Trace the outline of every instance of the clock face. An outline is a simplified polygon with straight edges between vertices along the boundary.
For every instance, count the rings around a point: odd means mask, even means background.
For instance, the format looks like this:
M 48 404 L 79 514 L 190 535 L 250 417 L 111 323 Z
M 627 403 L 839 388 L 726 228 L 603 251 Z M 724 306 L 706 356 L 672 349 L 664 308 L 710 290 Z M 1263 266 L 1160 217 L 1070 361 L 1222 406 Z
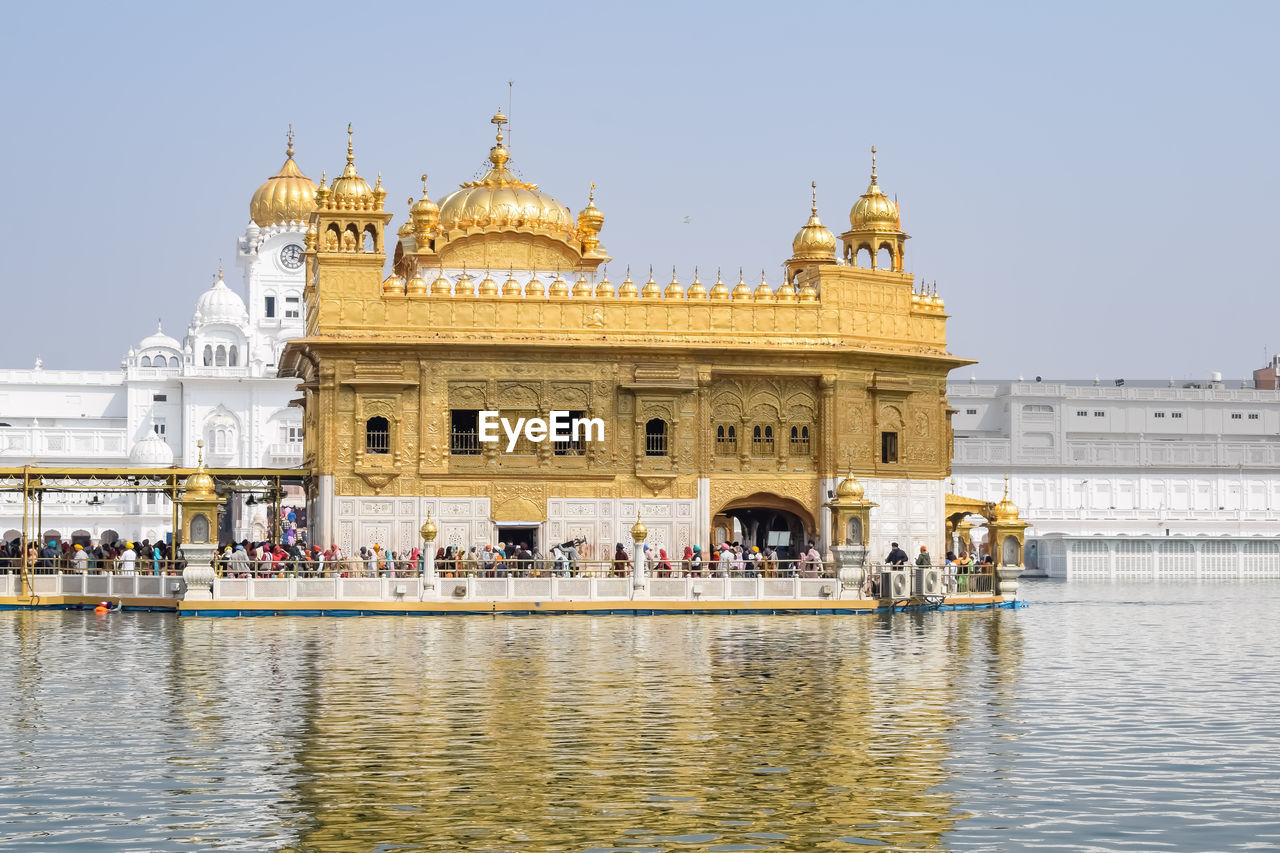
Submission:
M 302 267 L 302 247 L 296 244 L 287 244 L 281 251 L 280 257 L 282 265 L 288 269 L 294 270 Z

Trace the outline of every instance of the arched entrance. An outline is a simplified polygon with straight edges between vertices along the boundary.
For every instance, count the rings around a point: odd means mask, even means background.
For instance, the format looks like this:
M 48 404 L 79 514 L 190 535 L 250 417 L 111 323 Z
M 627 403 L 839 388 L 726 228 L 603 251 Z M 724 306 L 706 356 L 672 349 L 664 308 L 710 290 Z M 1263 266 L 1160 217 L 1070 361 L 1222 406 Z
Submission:
M 748 496 L 730 501 L 716 512 L 713 521 L 713 533 L 720 538 L 713 546 L 726 539 L 738 541 L 747 546 L 776 546 L 781 559 L 797 559 L 810 541 L 817 542 L 817 526 L 812 513 L 797 501 L 766 492 L 759 492 Z

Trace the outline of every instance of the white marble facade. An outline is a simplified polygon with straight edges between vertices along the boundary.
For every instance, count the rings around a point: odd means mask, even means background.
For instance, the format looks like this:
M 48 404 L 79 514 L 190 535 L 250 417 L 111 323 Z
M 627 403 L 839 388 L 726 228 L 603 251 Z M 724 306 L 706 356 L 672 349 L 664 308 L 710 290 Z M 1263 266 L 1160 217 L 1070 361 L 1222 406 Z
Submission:
M 33 369 L 0 369 L 0 467 L 31 465 L 67 467 L 192 467 L 197 461 L 197 441 L 204 440 L 207 463 L 219 467 L 298 467 L 302 459 L 302 412 L 288 403 L 297 396 L 296 380 L 276 378 L 276 361 L 285 341 L 302 332 L 303 268 L 293 268 L 293 246 L 302 247 L 305 224 L 289 223 L 260 228 L 251 222 L 237 242 L 237 262 L 243 274 L 239 286 L 231 287 L 219 272 L 210 286 L 199 295 L 182 341 L 170 336 L 160 326 L 128 349 L 117 370 L 47 370 L 37 355 Z M 103 538 L 164 540 L 172 531 L 172 508 L 166 495 L 115 496 L 105 492 L 92 504 L 93 494 L 48 493 L 41 508 L 43 538 L 94 540 Z M 233 510 L 235 537 L 258 538 L 267 528 L 264 510 L 242 505 Z M 14 536 L 22 526 L 22 496 L 9 493 L 0 495 L 0 530 Z

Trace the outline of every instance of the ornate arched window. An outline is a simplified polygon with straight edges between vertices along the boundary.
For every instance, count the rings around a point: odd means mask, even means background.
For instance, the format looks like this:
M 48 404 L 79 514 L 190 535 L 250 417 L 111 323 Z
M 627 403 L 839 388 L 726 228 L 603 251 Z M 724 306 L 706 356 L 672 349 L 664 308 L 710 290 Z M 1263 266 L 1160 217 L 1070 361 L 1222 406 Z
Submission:
M 810 435 L 810 431 L 808 426 L 792 426 L 790 432 L 790 455 L 795 456 L 809 456 L 811 452 Z
M 233 367 L 238 366 L 238 353 L 239 349 L 238 346 L 232 346 L 229 348 L 228 361 L 228 365 Z
M 140 366 L 145 367 L 152 367 L 152 362 L 150 356 L 143 356 L 140 363 Z
M 180 367 L 180 363 L 179 359 L 175 356 L 168 359 L 168 367 L 172 369 L 176 369 Z
M 389 454 L 390 440 L 390 425 L 388 419 L 380 416 L 370 417 L 366 422 L 366 454 Z
M 668 432 L 667 423 L 660 418 L 652 418 L 645 424 L 645 455 L 649 457 L 659 457 L 666 456 L 668 452 Z
M 216 347 L 214 358 L 214 365 L 219 367 L 227 365 L 227 356 L 226 347 L 220 344 Z
M 729 457 L 736 456 L 737 452 L 737 444 L 736 427 L 733 425 L 721 425 L 717 427 L 716 440 L 716 451 L 717 455 Z
M 752 441 L 752 456 L 767 457 L 774 455 L 774 434 L 772 426 L 766 425 L 757 425 L 753 428 Z
M 213 366 L 213 348 L 209 345 L 205 345 L 203 352 L 203 366 Z

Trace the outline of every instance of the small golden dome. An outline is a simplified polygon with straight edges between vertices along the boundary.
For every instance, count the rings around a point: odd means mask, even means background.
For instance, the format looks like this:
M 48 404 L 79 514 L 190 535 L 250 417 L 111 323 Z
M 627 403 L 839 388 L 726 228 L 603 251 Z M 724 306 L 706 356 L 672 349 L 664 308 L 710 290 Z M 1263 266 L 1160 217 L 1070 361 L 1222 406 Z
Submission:
M 631 528 L 630 532 L 635 543 L 643 542 L 647 537 L 647 528 L 638 515 L 636 521 Z
M 447 296 L 452 294 L 452 287 L 449 279 L 445 277 L 441 271 L 437 278 L 433 282 L 431 288 L 431 295 L 436 296 Z
M 601 231 L 604 223 L 604 215 L 594 204 L 594 193 L 595 185 L 593 181 L 590 188 L 588 205 L 578 214 L 577 220 L 579 228 L 584 234 L 595 235 Z
M 1015 522 L 1019 520 L 1019 511 L 1017 506 L 1008 498 L 1008 479 L 1006 476 L 1004 494 L 1001 501 L 995 506 L 994 510 L 995 520 L 998 522 Z
M 823 225 L 818 216 L 816 204 L 816 182 L 812 182 L 813 194 L 811 214 L 806 224 L 802 227 L 793 240 L 793 258 L 800 259 L 825 260 L 834 258 L 837 242 L 835 235 Z
M 875 162 L 876 149 L 872 146 L 872 169 L 870 183 L 867 190 L 855 203 L 850 212 L 851 230 L 901 231 L 901 227 L 899 210 L 896 204 L 885 195 L 878 185 Z
M 520 284 L 513 274 L 509 272 L 509 277 L 504 283 L 501 290 L 501 296 L 510 298 L 514 297 L 517 298 L 521 296 L 521 288 Z
M 412 221 L 405 221 L 397 230 L 397 237 L 401 239 L 406 238 L 414 234 L 414 227 Z
M 486 276 L 479 285 L 479 295 L 482 297 L 492 297 L 498 295 L 499 288 L 495 280 L 486 272 Z
M 390 294 L 403 295 L 406 291 L 406 284 L 404 279 L 393 273 L 384 280 L 382 289 L 384 294 Z
M 683 288 L 677 280 L 675 268 L 673 266 L 673 276 L 671 281 L 665 289 L 663 293 L 664 297 L 668 299 L 681 299 L 685 296 Z
M 845 499 L 855 501 L 859 501 L 863 499 L 865 495 L 865 490 L 861 483 L 856 479 L 850 473 L 839 483 L 835 491 L 837 499 Z
M 375 194 L 364 179 L 360 177 L 354 163 L 352 125 L 348 124 L 348 142 L 347 163 L 341 176 L 336 178 L 329 190 L 328 200 L 330 208 L 346 210 L 358 210 L 369 209 L 375 206 Z
M 427 519 L 420 528 L 420 534 L 423 540 L 428 543 L 434 542 L 438 533 L 437 525 L 431 520 L 430 513 L 428 509 Z
M 382 210 L 385 199 L 387 194 L 386 190 L 382 185 L 381 174 L 379 171 L 373 190 L 373 195 L 375 202 L 375 210 Z
M 466 297 L 475 297 L 475 285 L 472 279 L 464 271 L 462 275 L 456 283 L 455 292 L 455 296 Z
M 707 299 L 707 291 L 705 287 L 701 282 L 696 269 L 695 270 L 695 278 L 688 290 L 687 294 L 687 298 L 692 299 Z
M 316 202 L 318 208 L 327 208 L 330 192 L 326 184 L 326 172 L 322 169 L 322 177 L 320 182 L 315 191 L 314 195 Z
M 607 272 L 605 276 L 595 289 L 595 298 L 615 298 L 615 290 L 612 284 L 607 277 Z
M 648 299 L 656 299 L 660 297 L 661 291 L 654 278 L 651 266 L 650 272 L 650 276 L 648 280 L 644 285 L 640 292 L 640 297 Z
M 439 207 L 428 197 L 427 186 L 427 175 L 423 174 L 421 178 L 423 185 L 422 197 L 410 206 L 410 215 L 413 230 L 419 233 L 428 233 L 436 228 L 439 217 Z
M 745 283 L 741 270 L 739 281 L 732 291 L 731 295 L 734 300 L 745 300 L 751 298 L 751 292 L 749 288 Z
M 590 284 L 587 280 L 581 273 L 578 279 L 573 286 L 573 296 L 576 298 L 590 298 L 592 295 L 592 288 Z
M 716 283 L 712 287 L 709 292 L 709 299 L 717 301 L 729 300 L 729 290 L 722 280 L 721 276 L 718 271 Z
M 775 297 L 773 292 L 767 283 L 763 271 L 760 284 L 756 287 L 753 293 L 753 299 L 756 301 L 773 301 Z
M 252 196 L 250 204 L 250 219 L 259 226 L 265 227 L 270 225 L 307 222 L 311 213 L 316 209 L 316 185 L 299 170 L 294 160 L 293 134 L 290 126 L 285 161 L 279 171 L 260 186 Z
M 810 282 L 806 281 L 801 287 L 798 296 L 798 302 L 815 302 L 818 298 L 818 294 L 816 290 Z
M 422 276 L 420 271 L 415 271 L 414 276 L 408 281 L 406 290 L 409 296 L 426 296 L 429 292 L 429 286 L 426 280 Z
M 528 283 L 525 288 L 525 298 L 544 298 L 546 294 L 544 286 L 540 280 L 535 276 Z
M 567 298 L 570 294 L 570 289 L 568 284 L 563 278 L 561 274 L 558 272 L 550 287 L 549 294 L 552 297 Z
M 781 302 L 796 302 L 796 292 L 793 286 L 785 280 L 782 285 L 776 290 L 775 297 L 776 301 Z
M 639 293 L 635 283 L 631 280 L 628 267 L 626 276 L 618 291 L 618 296 L 624 298 L 637 298 Z
M 205 470 L 203 458 L 203 440 L 199 440 L 197 444 L 199 449 L 198 465 L 197 470 L 187 477 L 184 483 L 184 499 L 210 500 L 216 498 L 215 483 L 213 478 Z

